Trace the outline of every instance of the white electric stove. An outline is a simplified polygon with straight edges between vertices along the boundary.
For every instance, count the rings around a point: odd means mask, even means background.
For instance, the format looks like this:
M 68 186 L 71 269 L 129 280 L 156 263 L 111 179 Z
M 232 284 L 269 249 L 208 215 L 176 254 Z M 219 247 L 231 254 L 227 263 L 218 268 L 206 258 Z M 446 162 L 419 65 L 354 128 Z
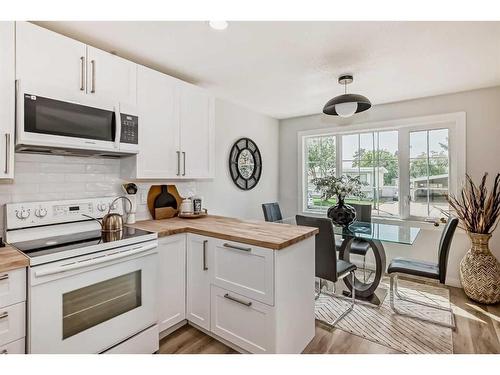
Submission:
M 101 236 L 100 224 L 84 215 L 101 218 L 107 213 L 113 197 L 17 203 L 7 204 L 5 211 L 5 240 L 29 257 L 28 287 L 27 353 L 89 353 L 116 352 L 152 353 L 158 349 L 157 307 L 156 302 L 157 254 L 157 234 L 127 227 L 113 235 Z M 111 211 L 123 214 L 123 206 L 121 200 L 115 202 Z

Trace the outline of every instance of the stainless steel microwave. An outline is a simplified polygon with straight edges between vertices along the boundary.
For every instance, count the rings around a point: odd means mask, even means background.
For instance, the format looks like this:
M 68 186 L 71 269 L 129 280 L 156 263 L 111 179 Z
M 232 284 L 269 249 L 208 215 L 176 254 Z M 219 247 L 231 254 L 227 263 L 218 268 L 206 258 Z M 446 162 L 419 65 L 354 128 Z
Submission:
M 63 93 L 51 93 L 47 90 L 42 94 L 39 90 L 24 88 L 18 83 L 16 100 L 16 151 L 21 152 L 114 156 L 138 153 L 138 135 L 139 118 L 133 107 L 122 103 L 98 102 L 83 95 L 75 100 Z

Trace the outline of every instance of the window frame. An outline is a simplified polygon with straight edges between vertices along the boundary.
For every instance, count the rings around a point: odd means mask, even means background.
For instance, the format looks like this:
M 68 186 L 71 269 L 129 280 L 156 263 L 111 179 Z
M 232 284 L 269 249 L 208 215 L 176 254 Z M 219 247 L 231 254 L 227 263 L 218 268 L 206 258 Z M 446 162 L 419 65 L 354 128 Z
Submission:
M 448 129 L 449 145 L 448 155 L 449 165 L 449 192 L 456 195 L 465 178 L 466 168 L 466 112 L 456 112 L 435 115 L 397 119 L 375 122 L 356 123 L 349 125 L 340 125 L 332 123 L 332 127 L 298 132 L 298 208 L 304 214 L 323 214 L 324 210 L 313 210 L 307 208 L 307 170 L 305 166 L 306 154 L 305 141 L 307 137 L 316 136 L 335 136 L 336 168 L 337 173 L 342 171 L 342 135 L 355 134 L 365 132 L 370 132 L 394 130 L 398 131 L 399 199 L 399 217 L 395 218 L 384 216 L 376 216 L 385 219 L 391 219 L 425 221 L 430 217 L 410 216 L 410 179 L 409 172 L 410 150 L 410 132 L 427 130 Z

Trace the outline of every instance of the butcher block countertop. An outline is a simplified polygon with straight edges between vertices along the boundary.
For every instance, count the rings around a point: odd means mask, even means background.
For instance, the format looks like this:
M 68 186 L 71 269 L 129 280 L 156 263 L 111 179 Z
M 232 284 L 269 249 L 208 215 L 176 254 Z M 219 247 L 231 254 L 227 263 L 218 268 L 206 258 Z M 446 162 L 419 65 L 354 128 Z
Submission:
M 205 217 L 194 219 L 184 219 L 176 217 L 162 220 L 152 220 L 140 221 L 134 224 L 127 226 L 149 231 L 157 232 L 159 237 L 182 233 L 192 233 L 232 241 L 238 242 L 275 250 L 279 250 L 301 241 L 318 233 L 318 229 L 309 227 L 282 224 L 253 220 L 244 220 L 219 216 L 209 215 Z
M 13 270 L 19 268 L 23 268 L 29 266 L 29 260 L 26 256 L 16 249 L 9 245 L 5 245 L 7 246 L 0 248 L 0 272 L 5 272 Z

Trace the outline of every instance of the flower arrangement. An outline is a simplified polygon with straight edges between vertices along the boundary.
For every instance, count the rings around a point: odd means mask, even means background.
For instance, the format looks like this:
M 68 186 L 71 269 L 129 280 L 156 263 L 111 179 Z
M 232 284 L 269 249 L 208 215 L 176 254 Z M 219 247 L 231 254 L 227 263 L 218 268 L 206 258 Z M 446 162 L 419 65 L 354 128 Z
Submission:
M 341 175 L 343 176 L 337 177 L 333 176 L 321 177 L 313 179 L 312 182 L 316 187 L 317 190 L 321 192 L 321 196 L 324 201 L 336 196 L 339 202 L 343 202 L 346 197 L 351 196 L 362 198 L 366 195 L 362 192 L 362 185 L 365 185 L 360 180 L 359 176 Z
M 446 196 L 449 204 L 458 217 L 461 223 L 461 227 L 469 233 L 486 234 L 492 233 L 498 225 L 498 220 L 500 216 L 500 173 L 497 174 L 489 194 L 486 184 L 488 173 L 485 173 L 478 187 L 474 182 L 469 175 L 466 175 L 466 182 L 460 193 L 457 196 L 453 195 Z

